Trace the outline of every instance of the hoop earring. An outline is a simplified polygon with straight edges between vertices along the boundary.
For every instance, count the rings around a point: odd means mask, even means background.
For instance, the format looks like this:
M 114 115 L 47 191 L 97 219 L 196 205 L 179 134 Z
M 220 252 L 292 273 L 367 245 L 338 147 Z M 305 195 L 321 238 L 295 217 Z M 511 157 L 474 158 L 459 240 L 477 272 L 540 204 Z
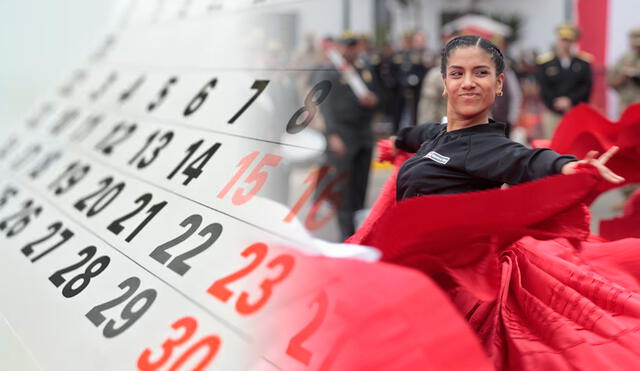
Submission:
M 503 92 L 501 91 L 499 91 L 495 94 L 498 96 L 503 96 Z

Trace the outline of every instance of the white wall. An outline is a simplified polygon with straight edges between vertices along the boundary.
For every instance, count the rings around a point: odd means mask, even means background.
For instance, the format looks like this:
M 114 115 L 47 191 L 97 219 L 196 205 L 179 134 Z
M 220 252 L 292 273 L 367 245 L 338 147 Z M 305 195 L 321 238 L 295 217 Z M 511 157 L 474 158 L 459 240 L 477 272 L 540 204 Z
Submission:
M 273 7 L 273 11 L 285 13 L 294 13 L 298 15 L 298 22 L 300 35 L 313 34 L 318 38 L 326 36 L 339 36 L 343 30 L 343 0 L 310 0 L 287 5 L 281 5 Z M 360 33 L 366 32 L 373 33 L 374 17 L 374 13 L 373 0 L 351 0 L 350 15 L 350 29 L 355 32 Z
M 512 45 L 514 51 L 523 47 L 536 49 L 540 52 L 548 51 L 554 39 L 554 28 L 565 20 L 564 1 L 560 0 L 484 0 L 479 3 L 479 8 L 488 14 L 499 13 L 506 15 L 519 14 L 523 20 L 519 43 Z M 439 38 L 441 25 L 440 20 L 440 14 L 444 11 L 459 11 L 464 9 L 469 1 L 461 0 L 422 0 L 422 21 L 420 27 L 427 31 L 429 35 L 429 42 L 432 47 L 441 46 Z M 393 32 L 401 32 L 402 27 L 396 27 Z M 409 23 L 406 18 L 398 23 Z

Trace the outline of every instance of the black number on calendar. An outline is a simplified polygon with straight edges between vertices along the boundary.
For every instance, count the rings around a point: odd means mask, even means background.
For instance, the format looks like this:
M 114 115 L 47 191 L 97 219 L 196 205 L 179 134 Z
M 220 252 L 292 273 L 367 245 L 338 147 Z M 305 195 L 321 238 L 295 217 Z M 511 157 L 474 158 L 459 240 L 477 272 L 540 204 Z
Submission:
M 62 174 L 58 176 L 55 180 L 48 185 L 48 189 L 52 190 L 56 196 L 66 193 L 82 180 L 86 177 L 90 170 L 90 165 L 82 165 L 81 161 L 77 161 L 72 163 L 64 170 Z
M 152 101 L 148 104 L 147 109 L 150 112 L 154 110 L 163 103 L 167 96 L 172 85 L 176 84 L 178 82 L 178 78 L 172 75 L 160 90 L 156 99 Z
M 50 130 L 51 135 L 57 135 L 61 133 L 65 129 L 74 121 L 79 117 L 79 110 L 74 108 L 72 109 L 68 109 L 61 113 L 59 118 L 55 121 Z
M 103 42 L 99 48 L 93 53 L 91 57 L 90 57 L 93 62 L 96 62 L 104 58 L 112 49 L 117 39 L 114 35 L 108 35 Z
M 84 257 L 80 261 L 57 271 L 49 277 L 49 281 L 57 287 L 67 282 L 63 288 L 62 293 L 65 298 L 70 298 L 75 296 L 82 292 L 89 284 L 92 278 L 94 278 L 104 271 L 108 266 L 111 259 L 107 256 L 101 256 L 92 261 L 97 251 L 96 246 L 88 246 L 77 254 Z M 83 272 L 71 278 L 68 282 L 64 275 L 73 271 L 83 266 L 89 263 Z
M 34 254 L 36 246 L 43 244 L 51 239 L 58 238 L 54 244 L 48 247 L 44 248 L 44 250 L 30 259 L 31 262 L 35 262 L 47 255 L 70 240 L 74 235 L 74 233 L 68 229 L 63 230 L 63 223 L 58 221 L 48 226 L 49 233 L 42 237 L 32 242 L 28 243 L 23 247 L 22 246 L 21 251 L 25 257 L 29 257 Z
M 31 128 L 35 128 L 39 126 L 42 121 L 50 114 L 53 112 L 53 105 L 50 103 L 45 103 L 35 115 L 26 121 L 27 126 Z
M 135 202 L 138 206 L 137 208 L 110 223 L 107 229 L 118 236 L 123 231 L 125 227 L 122 223 L 135 216 L 144 209 L 145 209 L 152 199 L 152 194 L 146 193 L 138 198 Z M 126 243 L 132 241 L 138 233 L 140 233 L 153 218 L 168 204 L 164 201 L 154 205 L 147 210 L 147 216 L 125 239 Z
M 0 195 L 0 210 L 7 204 L 10 199 L 15 197 L 19 192 L 16 188 L 9 186 L 5 187 L 5 188 Z
M 109 338 L 117 336 L 125 331 L 130 327 L 146 313 L 157 297 L 157 292 L 153 289 L 148 289 L 138 293 L 134 298 L 130 299 L 122 310 L 119 317 L 125 322 L 117 327 L 117 319 L 109 319 L 103 330 L 104 337 Z M 127 290 L 123 294 L 116 298 L 94 307 L 85 315 L 91 323 L 98 327 L 107 319 L 102 313 L 123 303 L 136 293 L 140 286 L 140 279 L 136 277 L 130 277 L 118 285 L 119 288 Z
M 111 132 L 96 144 L 95 149 L 101 152 L 106 155 L 111 155 L 113 152 L 115 147 L 121 144 L 131 137 L 136 130 L 138 126 L 134 123 L 129 124 L 125 122 L 120 122 L 113 128 Z
M 34 205 L 33 199 L 29 199 L 23 203 L 22 209 L 0 220 L 0 230 L 9 238 L 19 234 L 21 232 L 30 224 L 30 222 L 38 217 L 42 211 L 42 207 Z
M 67 82 L 61 87 L 59 92 L 62 96 L 66 97 L 72 95 L 74 90 L 77 86 L 79 84 L 87 78 L 87 73 L 83 70 L 76 70 L 72 75 L 68 82 Z
M 94 101 L 98 99 L 105 94 L 108 89 L 114 84 L 117 79 L 118 75 L 115 71 L 110 73 L 107 77 L 97 89 L 93 91 L 89 94 L 89 98 Z
M 89 116 L 85 119 L 81 125 L 80 125 L 70 134 L 69 139 L 76 142 L 79 142 L 83 140 L 94 131 L 97 126 L 102 122 L 103 116 L 98 114 L 94 114 Z
M 187 163 L 205 141 L 203 140 L 199 140 L 189 146 L 186 151 L 188 153 L 167 177 L 167 179 L 171 179 L 182 169 L 181 173 L 187 177 L 182 184 L 187 185 L 194 179 L 199 177 L 203 171 L 203 169 L 212 157 L 220 147 L 222 143 L 215 143 L 205 152 L 200 155 L 187 165 Z
M 150 165 L 157 157 L 162 150 L 172 141 L 174 134 L 171 130 L 163 133 L 161 130 L 156 130 L 148 137 L 144 145 L 128 162 L 129 165 L 135 165 L 138 169 L 142 169 Z
M 62 155 L 61 151 L 57 151 L 47 154 L 45 158 L 33 168 L 29 174 L 29 178 L 35 179 L 39 178 L 44 172 L 50 168 L 52 164 L 59 160 Z
M 42 150 L 41 144 L 34 144 L 25 149 L 23 153 L 17 157 L 11 165 L 12 170 L 17 170 L 23 166 L 24 164 L 28 162 L 35 157 L 37 157 Z
M 298 133 L 306 128 L 316 116 L 318 112 L 318 105 L 322 103 L 327 97 L 332 87 L 331 81 L 323 80 L 316 84 L 309 92 L 306 96 L 304 102 L 304 106 L 297 110 L 288 122 L 286 129 L 287 133 L 292 134 Z M 299 118 L 304 115 L 304 119 L 299 123 Z
M 206 226 L 198 233 L 199 236 L 208 238 L 202 244 L 180 255 L 175 256 L 168 264 L 167 268 L 182 276 L 191 268 L 185 261 L 203 252 L 213 245 L 220 236 L 223 229 L 222 225 L 218 223 L 214 223 Z M 203 218 L 197 214 L 193 214 L 180 223 L 181 228 L 189 226 L 184 233 L 177 237 L 156 247 L 150 254 L 153 259 L 165 265 L 172 256 L 167 250 L 184 242 L 196 232 L 202 224 Z
M 87 211 L 86 216 L 91 217 L 99 213 L 107 207 L 118 197 L 125 187 L 125 183 L 121 182 L 111 186 L 114 181 L 114 179 L 110 176 L 103 179 L 99 182 L 100 187 L 95 191 L 81 198 L 74 204 L 74 208 L 82 212 L 86 209 L 90 200 L 95 199 Z
M 11 153 L 18 144 L 18 140 L 16 136 L 15 136 L 8 139 L 7 140 L 0 148 L 0 161 L 4 159 L 9 153 Z
M 133 84 L 120 94 L 119 99 L 119 103 L 123 104 L 124 103 L 129 100 L 145 81 L 145 76 L 143 75 L 139 77 L 133 82 Z
M 228 124 L 233 124 L 249 107 L 258 97 L 266 88 L 270 80 L 255 80 L 251 88 L 257 90 L 256 92 L 247 102 L 228 122 Z
M 183 113 L 184 116 L 189 116 L 195 112 L 200 108 L 207 98 L 210 91 L 214 89 L 216 85 L 218 80 L 217 78 L 214 78 L 205 84 L 195 97 L 191 100 L 185 109 Z

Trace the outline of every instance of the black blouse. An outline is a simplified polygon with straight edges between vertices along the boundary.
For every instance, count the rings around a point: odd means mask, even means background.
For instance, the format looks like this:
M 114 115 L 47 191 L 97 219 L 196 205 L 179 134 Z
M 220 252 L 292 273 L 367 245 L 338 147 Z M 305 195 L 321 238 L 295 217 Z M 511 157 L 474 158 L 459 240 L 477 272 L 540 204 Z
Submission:
M 399 200 L 420 195 L 458 193 L 501 187 L 504 183 L 516 184 L 560 173 L 563 165 L 569 162 L 578 160 L 575 156 L 561 155 L 550 149 L 530 149 L 505 137 L 505 124 L 492 122 L 449 132 L 446 131 L 446 124 L 425 124 L 404 128 L 399 132 L 395 144 L 397 148 L 416 154 L 406 161 L 399 170 L 397 181 L 396 199 Z

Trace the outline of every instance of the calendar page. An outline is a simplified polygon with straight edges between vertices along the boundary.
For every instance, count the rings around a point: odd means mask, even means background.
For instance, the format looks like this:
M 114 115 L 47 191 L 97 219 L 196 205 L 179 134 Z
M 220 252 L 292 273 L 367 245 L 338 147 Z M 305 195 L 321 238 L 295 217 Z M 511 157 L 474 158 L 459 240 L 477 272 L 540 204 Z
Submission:
M 331 243 L 312 237 L 335 221 L 336 181 L 321 181 L 332 169 L 322 164 L 325 148 L 320 110 L 333 85 L 322 77 L 323 70 L 292 54 L 287 9 L 306 3 L 292 0 L 191 0 L 183 1 L 127 1 L 117 21 L 94 52 L 37 103 L 21 122 L 9 124 L 0 141 L 0 313 L 41 370 L 276 370 L 347 369 L 348 360 L 362 351 L 346 345 L 356 334 L 367 334 L 372 344 L 412 330 L 410 319 L 420 313 L 388 312 L 390 308 L 418 297 L 427 280 L 415 272 L 375 262 L 380 253 L 368 247 Z M 390 325 L 382 331 L 369 327 L 382 318 Z

